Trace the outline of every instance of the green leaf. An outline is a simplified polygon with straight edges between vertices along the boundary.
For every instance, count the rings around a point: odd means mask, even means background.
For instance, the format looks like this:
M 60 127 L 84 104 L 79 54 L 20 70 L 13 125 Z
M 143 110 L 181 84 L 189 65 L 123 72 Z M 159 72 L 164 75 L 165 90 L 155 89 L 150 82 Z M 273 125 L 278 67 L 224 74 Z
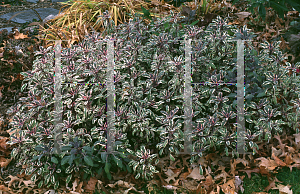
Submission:
M 173 147 L 169 147 L 170 152 L 173 153 L 174 152 L 174 148 Z
M 89 166 L 93 166 L 93 160 L 88 156 L 84 156 L 84 160 Z
M 140 177 L 140 173 L 138 173 L 135 177 L 135 179 L 138 179 Z
M 232 93 L 230 94 L 226 97 L 231 97 L 236 98 L 237 94 L 236 93 Z
M 66 170 L 66 173 L 69 174 L 73 171 L 73 169 L 70 165 Z
M 59 181 L 57 181 L 54 185 L 54 190 L 56 190 L 59 186 Z
M 132 173 L 132 170 L 129 165 L 126 165 L 126 168 L 129 173 Z
M 234 0 L 232 4 L 232 5 L 236 4 L 239 0 Z
M 92 148 L 88 146 L 85 146 L 82 148 L 88 152 L 93 152 L 93 149 Z
M 253 149 L 253 155 L 255 155 L 256 151 L 257 150 Z
M 266 11 L 264 5 L 262 4 L 260 4 L 259 9 L 259 14 L 263 19 L 264 21 L 266 16 Z
M 104 164 L 106 161 L 106 155 L 107 157 L 106 153 L 101 153 L 101 158 Z
M 48 183 L 50 179 L 50 174 L 49 174 L 45 176 L 45 183 L 43 184 L 48 184 Z
M 164 25 L 165 29 L 165 32 L 169 27 L 169 23 L 165 23 Z
M 34 148 L 34 149 L 38 151 L 44 151 L 45 149 L 43 146 L 39 145 Z
M 54 184 L 55 184 L 55 176 L 53 174 L 51 177 L 51 183 Z
M 43 171 L 43 168 L 40 168 L 38 171 L 38 175 L 41 175 Z
M 31 178 L 31 181 L 34 182 L 35 182 L 37 175 L 35 174 L 33 174 Z
M 37 160 L 39 157 L 40 156 L 34 156 L 32 160 L 33 161 Z
M 280 9 L 285 11 L 289 11 L 289 9 L 284 5 L 282 5 L 273 1 L 270 1 L 270 3 L 273 9 L 274 8 L 276 11 L 278 9 L 279 11 Z
M 135 172 L 139 164 L 139 162 L 134 162 L 133 169 Z
M 228 88 L 226 87 L 225 87 L 221 89 L 223 90 L 222 91 L 229 93 L 232 91 Z
M 162 155 L 163 151 L 163 150 L 162 148 L 159 152 L 159 155 Z
M 111 174 L 109 173 L 111 172 L 107 173 L 107 176 L 110 181 L 112 178 Z
M 144 17 L 146 17 L 148 19 L 152 20 L 152 18 L 150 16 L 150 12 L 147 10 L 142 6 L 141 7 L 142 11 L 144 15 Z
M 75 158 L 75 154 L 71 154 L 70 158 L 68 162 L 70 166 L 72 165 L 73 161 Z
M 61 165 L 63 165 L 67 163 L 69 161 L 70 157 L 71 156 L 65 156 L 61 161 Z
M 284 11 L 289 11 L 286 6 L 282 5 L 272 1 L 270 1 L 270 4 L 272 8 L 276 11 L 280 18 L 284 19 Z
M 290 0 L 285 0 L 285 4 L 286 3 L 292 6 L 292 7 L 296 9 L 296 11 L 300 12 L 300 6 L 299 8 L 300 4 L 296 3 L 298 1 Z
M 97 172 L 98 174 L 102 174 L 101 173 L 103 169 L 101 168 L 99 168 Z
M 27 84 L 26 82 L 23 86 L 22 84 L 21 91 L 22 93 L 25 88 L 26 88 Z
M 67 184 L 71 181 L 72 175 L 71 173 L 67 178 L 66 181 Z
M 114 156 L 113 158 L 114 160 L 118 167 L 119 166 L 121 169 L 122 167 L 122 161 L 118 158 Z
M 260 93 L 255 97 L 261 97 L 265 96 L 265 93 L 263 92 L 261 93 Z
M 88 174 L 86 173 L 84 173 L 83 179 L 86 180 L 88 178 Z
M 249 99 L 251 100 L 254 96 L 251 94 L 246 94 L 248 95 L 244 98 Z
M 51 162 L 56 163 L 54 164 L 58 164 L 58 161 L 56 157 L 51 157 Z
M 203 170 L 201 164 L 199 166 L 199 171 L 200 175 L 203 175 Z
M 175 159 L 170 153 L 170 159 L 173 161 L 175 161 Z
M 190 24 L 192 26 L 198 23 L 200 21 L 198 20 L 196 21 L 194 21 L 194 22 Z
M 126 155 L 124 153 L 120 153 L 120 157 L 125 158 L 126 158 Z
M 167 138 L 164 142 L 163 147 L 165 148 L 168 143 L 168 139 Z
M 71 146 L 62 146 L 62 151 L 67 151 L 71 150 Z
M 107 163 L 106 162 L 105 167 L 104 169 L 107 174 L 110 173 L 109 170 L 111 165 L 109 164 L 111 163 Z
M 251 141 L 250 140 L 249 145 L 252 149 L 253 147 L 253 142 Z
M 43 184 L 43 180 L 41 180 L 38 185 L 38 188 L 41 188 Z

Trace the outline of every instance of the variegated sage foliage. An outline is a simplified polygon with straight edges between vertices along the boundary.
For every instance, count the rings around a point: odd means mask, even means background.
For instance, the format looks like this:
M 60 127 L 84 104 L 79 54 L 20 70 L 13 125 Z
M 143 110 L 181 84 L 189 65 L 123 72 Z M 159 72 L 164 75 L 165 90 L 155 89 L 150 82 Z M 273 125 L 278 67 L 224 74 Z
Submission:
M 249 128 L 254 128 L 257 130 L 248 130 L 245 136 L 249 141 L 250 148 L 254 145 L 253 141 L 257 136 L 259 142 L 263 137 L 265 141 L 269 141 L 272 137 L 272 135 L 281 134 L 284 129 L 288 133 L 299 133 L 298 112 L 300 109 L 299 75 L 297 76 L 296 71 L 300 64 L 299 62 L 295 64 L 290 64 L 287 59 L 280 50 L 280 41 L 276 42 L 265 42 L 260 45 L 262 49 L 259 53 L 253 49 L 251 42 L 248 45 L 245 64 L 246 62 L 254 66 L 247 65 L 250 71 L 249 76 L 245 78 L 246 97 L 247 101 L 246 110 L 248 110 L 245 116 L 247 123 L 249 123 Z M 289 69 L 291 69 L 293 73 L 289 76 Z M 250 56 L 251 51 L 254 55 Z
M 17 147 L 12 151 L 12 157 L 16 159 L 19 165 L 27 165 L 25 174 L 33 174 L 32 181 L 38 181 L 39 188 L 43 185 L 57 187 L 64 181 L 59 177 L 65 177 L 68 185 L 75 177 L 86 178 L 104 173 L 110 180 L 112 171 L 119 169 L 131 171 L 131 165 L 137 178 L 141 177 L 147 179 L 151 178 L 156 171 L 155 167 L 159 158 L 152 165 L 152 160 L 157 156 L 169 155 L 173 161 L 184 143 L 184 65 L 185 47 L 177 40 L 190 39 L 200 41 L 192 44 L 193 82 L 236 82 L 236 46 L 234 42 L 229 42 L 230 37 L 227 31 L 235 31 L 233 27 L 227 25 L 226 20 L 219 17 L 205 29 L 187 25 L 185 29 L 179 29 L 177 22 L 178 15 L 174 15 L 155 22 L 154 25 L 146 26 L 137 17 L 128 24 L 121 24 L 116 29 L 114 24 L 108 26 L 109 16 L 106 11 L 103 16 L 107 21 L 108 34 L 104 42 L 98 33 L 88 36 L 82 43 L 62 51 L 62 82 L 101 83 L 106 83 L 107 48 L 106 43 L 110 38 L 118 39 L 115 43 L 115 66 L 116 116 L 115 128 L 116 148 L 119 153 L 111 154 L 99 153 L 106 151 L 107 131 L 106 111 L 105 107 L 107 95 L 105 85 L 79 84 L 62 85 L 63 115 L 63 145 L 61 154 L 55 153 L 53 135 L 55 111 L 54 106 L 54 51 L 50 48 L 41 50 L 37 55 L 32 71 L 23 72 L 24 77 L 22 91 L 28 90 L 28 97 L 20 99 L 22 103 L 8 111 L 14 114 L 11 131 L 16 131 L 11 137 L 10 144 L 18 143 Z M 192 136 L 193 140 L 193 157 L 191 162 L 203 153 L 216 146 L 227 151 L 235 149 L 235 135 L 232 125 L 236 122 L 235 111 L 236 86 L 203 85 L 196 88 L 200 91 L 193 92 L 193 121 L 194 127 Z M 256 60 L 260 66 L 262 60 L 269 60 L 264 53 L 255 59 L 255 53 L 250 46 L 244 56 L 252 62 Z M 253 96 L 259 98 L 256 94 L 258 88 L 252 88 L 251 92 Z M 251 149 L 255 144 L 252 138 L 248 138 Z M 249 118 L 254 120 L 255 114 L 249 114 Z

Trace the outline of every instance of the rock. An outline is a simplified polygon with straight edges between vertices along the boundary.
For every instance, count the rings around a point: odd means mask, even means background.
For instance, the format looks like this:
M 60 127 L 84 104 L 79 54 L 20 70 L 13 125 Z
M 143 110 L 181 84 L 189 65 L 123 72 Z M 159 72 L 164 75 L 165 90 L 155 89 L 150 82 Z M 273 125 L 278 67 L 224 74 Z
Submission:
M 8 34 L 10 32 L 12 32 L 13 27 L 7 27 L 5 28 L 0 28 L 0 31 L 5 30 L 7 30 Z M 18 29 L 19 31 L 19 28 Z
M 55 15 L 52 15 L 52 14 L 48 16 L 44 19 L 43 20 L 44 23 L 49 20 L 53 19 L 59 14 Z
M 53 2 L 67 2 L 69 0 L 50 0 Z
M 21 23 L 32 22 L 33 19 L 37 19 L 35 20 L 39 21 L 39 19 L 35 12 L 32 10 L 24 10 L 26 11 L 13 12 L 5 14 L 0 16 L 0 18 L 4 18 L 8 20 L 14 15 L 17 14 L 19 14 L 10 20 L 17 23 Z M 43 20 L 44 19 L 48 16 L 51 15 L 57 15 L 59 12 L 59 10 L 51 8 L 37 8 L 39 9 L 35 9 Z
M 27 0 L 27 2 L 34 3 L 43 2 L 48 0 Z M 52 4 L 54 2 L 65 2 L 69 0 L 51 0 Z
M 8 20 L 14 15 L 19 13 L 21 13 L 10 20 L 13 22 L 15 22 L 21 24 L 28 22 L 30 23 L 34 21 L 31 20 L 35 19 L 39 22 L 40 21 L 38 17 L 34 11 L 32 10 L 24 10 L 26 11 L 21 11 L 8 13 L 0 16 L 0 18 L 4 18 L 7 20 Z M 59 10 L 51 8 L 37 8 L 39 9 L 35 9 L 43 20 L 43 22 L 45 22 L 51 19 L 55 18 L 55 16 L 57 16 L 59 12 Z M 0 28 L 0 31 L 5 29 L 9 32 L 11 32 L 13 27 L 14 26 L 10 27 Z M 27 2 L 33 3 L 37 3 L 43 0 L 27 0 Z M 69 0 L 51 0 L 50 2 L 54 3 L 55 2 L 65 2 Z M 31 28 L 27 30 L 34 31 L 32 30 L 36 27 L 29 27 Z M 20 27 L 16 27 L 18 28 L 19 31 L 20 29 Z M 45 0 L 43 1 L 47 1 L 49 0 Z

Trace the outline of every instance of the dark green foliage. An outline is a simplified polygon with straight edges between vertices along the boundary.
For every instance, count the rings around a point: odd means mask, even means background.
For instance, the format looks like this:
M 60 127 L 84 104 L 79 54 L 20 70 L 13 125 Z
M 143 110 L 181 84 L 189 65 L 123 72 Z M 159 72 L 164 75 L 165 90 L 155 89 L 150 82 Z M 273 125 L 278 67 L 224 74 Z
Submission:
M 165 0 L 165 2 L 167 2 L 169 4 L 174 6 L 175 7 L 180 7 L 183 3 L 187 2 L 191 2 L 194 0 Z
M 280 18 L 284 19 L 284 14 L 285 14 L 293 8 L 299 12 L 300 12 L 300 4 L 298 0 L 247 0 L 248 4 L 250 5 L 248 8 L 248 10 L 252 13 L 256 12 L 253 10 L 256 8 L 257 8 L 258 14 L 265 20 L 266 15 L 266 11 L 265 7 L 270 7 L 274 9 Z M 238 0 L 234 0 L 233 3 L 234 5 L 237 1 L 238 3 Z

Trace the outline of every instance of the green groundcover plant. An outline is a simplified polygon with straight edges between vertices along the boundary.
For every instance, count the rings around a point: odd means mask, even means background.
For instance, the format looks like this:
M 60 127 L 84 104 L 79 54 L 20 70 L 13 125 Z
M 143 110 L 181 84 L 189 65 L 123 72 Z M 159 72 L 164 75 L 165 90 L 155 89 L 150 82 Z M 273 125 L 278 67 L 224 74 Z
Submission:
M 295 10 L 300 12 L 300 4 L 298 0 L 246 0 L 246 1 L 248 4 L 247 8 L 252 14 L 257 13 L 258 13 L 260 17 L 264 20 L 265 20 L 266 16 L 266 8 L 268 8 L 270 7 L 275 10 L 276 14 L 281 18 L 284 19 L 284 15 L 288 13 L 288 11 L 290 11 Z M 233 5 L 237 3 L 238 1 L 239 0 L 234 0 L 233 3 Z
M 135 178 L 150 179 L 157 171 L 155 166 L 159 161 L 159 156 L 168 156 L 174 161 L 180 150 L 184 150 L 184 57 L 185 47 L 178 41 L 188 37 L 199 42 L 192 43 L 193 82 L 236 82 L 236 46 L 228 32 L 235 32 L 235 38 L 250 39 L 252 36 L 245 27 L 239 30 L 232 26 L 227 25 L 227 20 L 219 17 L 205 29 L 189 25 L 180 30 L 177 23 L 179 16 L 172 13 L 169 17 L 156 21 L 154 25 L 146 26 L 137 18 L 117 27 L 108 24 L 110 17 L 106 11 L 103 16 L 106 21 L 107 36 L 104 40 L 96 32 L 77 45 L 62 51 L 62 82 L 91 83 L 106 83 L 107 50 L 106 41 L 112 38 L 118 39 L 114 43 L 115 61 L 115 125 L 116 153 L 106 154 L 107 133 L 106 104 L 107 93 L 105 85 L 83 84 L 66 84 L 62 86 L 63 121 L 61 153 L 57 153 L 54 146 L 54 118 L 57 114 L 54 108 L 54 53 L 51 47 L 47 49 L 41 47 L 34 62 L 33 70 L 20 73 L 25 77 L 21 90 L 28 91 L 28 97 L 21 98 L 19 104 L 7 112 L 15 114 L 10 125 L 14 132 L 8 144 L 18 144 L 11 153 L 18 165 L 26 165 L 25 173 L 32 176 L 32 181 L 37 182 L 39 187 L 43 186 L 58 188 L 60 184 L 70 184 L 75 177 L 86 179 L 92 176 L 105 175 L 111 180 L 111 172 L 122 170 L 135 173 Z M 298 84 L 299 79 L 294 72 L 292 77 L 287 77 L 287 69 L 282 67 L 283 56 L 278 47 L 279 43 L 265 43 L 261 52 L 256 51 L 249 42 L 245 49 L 245 102 L 246 134 L 238 134 L 245 136 L 247 144 L 246 150 L 257 148 L 254 138 L 269 140 L 273 133 L 281 132 L 283 127 L 290 127 L 290 130 L 296 130 L 297 115 L 292 109 L 300 105 Z M 236 146 L 236 134 L 233 127 L 236 120 L 236 86 L 201 85 L 192 97 L 193 118 L 192 147 L 192 164 L 199 156 L 213 148 L 233 153 Z M 155 150 L 151 154 L 150 149 Z

